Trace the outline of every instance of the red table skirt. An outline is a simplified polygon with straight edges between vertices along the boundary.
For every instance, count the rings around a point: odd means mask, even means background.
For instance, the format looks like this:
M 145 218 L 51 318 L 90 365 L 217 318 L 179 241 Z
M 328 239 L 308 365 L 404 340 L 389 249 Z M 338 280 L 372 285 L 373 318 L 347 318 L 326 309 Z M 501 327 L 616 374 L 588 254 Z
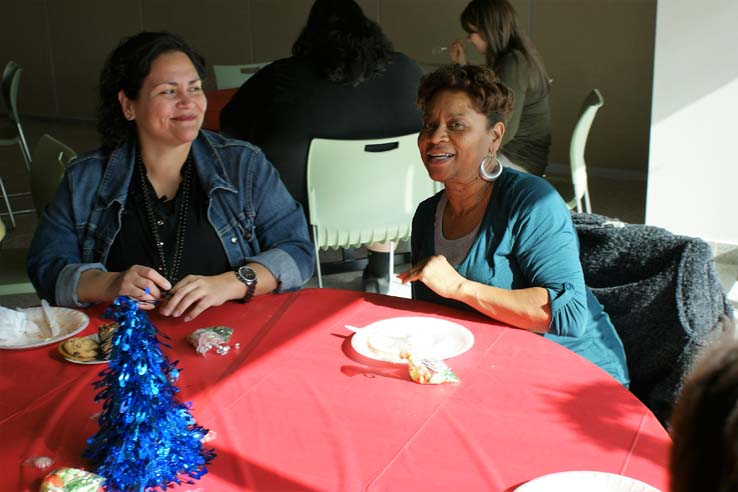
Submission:
M 478 490 L 507 491 L 539 475 L 568 470 L 596 470 L 627 475 L 667 491 L 667 466 L 670 438 L 652 414 L 632 394 L 587 360 L 535 334 L 503 326 L 477 315 L 417 301 L 349 291 L 308 289 L 294 293 L 260 296 L 248 304 L 229 303 L 209 310 L 191 323 L 152 314 L 153 323 L 172 339 L 168 357 L 179 360 L 181 398 L 194 404 L 192 412 L 198 423 L 216 433 L 210 444 L 218 454 L 201 481 L 174 489 L 226 492 L 258 490 Z M 97 432 L 95 393 L 91 385 L 102 366 L 76 365 L 62 360 L 54 345 L 30 350 L 0 352 L 0 432 L 4 442 L 0 454 L 5 470 L 0 475 L 0 491 L 35 491 L 44 472 L 22 463 L 32 456 L 48 456 L 55 460 L 54 466 L 91 467 L 81 456 L 87 438 Z M 458 384 L 420 385 L 410 381 L 406 367 L 366 359 L 353 351 L 345 324 L 363 326 L 386 317 L 429 316 L 458 322 L 473 332 L 476 342 L 468 352 L 446 361 L 462 380 Z M 224 324 L 236 330 L 232 342 L 241 345 L 222 357 L 213 352 L 201 357 L 184 339 L 195 328 Z M 86 310 L 93 321 L 85 334 L 95 332 L 103 307 Z

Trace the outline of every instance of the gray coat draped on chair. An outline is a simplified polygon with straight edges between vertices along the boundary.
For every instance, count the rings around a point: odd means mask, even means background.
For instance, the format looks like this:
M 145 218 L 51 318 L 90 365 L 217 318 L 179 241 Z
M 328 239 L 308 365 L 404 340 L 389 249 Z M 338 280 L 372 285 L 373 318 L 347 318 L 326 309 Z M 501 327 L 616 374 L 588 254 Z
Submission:
M 732 317 L 732 309 L 718 280 L 709 245 L 701 239 L 675 235 L 659 227 L 626 224 L 600 215 L 573 213 L 572 217 L 580 240 L 580 256 L 586 283 L 604 306 L 624 344 L 631 380 L 630 390 L 666 425 L 683 379 L 697 353 L 708 341 L 722 315 Z

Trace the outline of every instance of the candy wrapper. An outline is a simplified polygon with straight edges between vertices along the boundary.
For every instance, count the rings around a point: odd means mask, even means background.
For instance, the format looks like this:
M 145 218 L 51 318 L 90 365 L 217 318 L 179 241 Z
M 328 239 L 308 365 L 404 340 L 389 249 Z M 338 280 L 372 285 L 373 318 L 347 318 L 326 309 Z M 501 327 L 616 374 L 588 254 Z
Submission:
M 225 326 L 217 326 L 198 329 L 188 335 L 187 340 L 193 345 L 197 352 L 204 356 L 210 349 L 215 348 L 218 354 L 225 355 L 230 349 L 228 343 L 233 333 L 233 329 Z
M 417 358 L 406 352 L 405 352 L 399 355 L 408 362 L 409 373 L 412 380 L 420 384 L 432 384 L 455 383 L 460 381 L 456 374 L 441 360 Z
M 59 468 L 48 474 L 43 480 L 40 487 L 39 492 L 103 492 L 103 488 L 104 478 L 96 474 L 79 469 L 71 468 Z

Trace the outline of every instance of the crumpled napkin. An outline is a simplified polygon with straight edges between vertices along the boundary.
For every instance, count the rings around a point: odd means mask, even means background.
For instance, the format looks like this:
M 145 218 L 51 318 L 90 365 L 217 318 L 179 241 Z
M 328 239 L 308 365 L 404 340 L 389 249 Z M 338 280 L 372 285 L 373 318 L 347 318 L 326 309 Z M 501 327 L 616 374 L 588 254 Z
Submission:
M 33 321 L 29 320 L 24 312 L 0 306 L 0 343 L 12 344 L 20 340 L 32 338 L 41 338 L 41 330 Z

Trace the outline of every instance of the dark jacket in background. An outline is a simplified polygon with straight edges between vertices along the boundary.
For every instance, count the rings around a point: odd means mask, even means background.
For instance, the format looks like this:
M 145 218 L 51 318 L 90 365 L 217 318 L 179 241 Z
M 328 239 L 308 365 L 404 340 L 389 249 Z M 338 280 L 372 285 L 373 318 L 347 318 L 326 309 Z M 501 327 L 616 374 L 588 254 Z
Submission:
M 306 167 L 309 145 L 312 138 L 358 139 L 391 137 L 420 131 L 421 117 L 416 105 L 418 83 L 423 73 L 419 65 L 404 54 L 394 52 L 392 60 L 386 71 L 354 87 L 324 80 L 307 59 L 294 57 L 278 60 L 259 71 L 246 81 L 222 111 L 220 116 L 221 132 L 228 136 L 248 141 L 260 147 L 279 172 L 282 180 L 294 198 L 302 204 L 307 214 Z
M 572 214 L 580 243 L 580 258 L 586 282 L 609 315 L 624 345 L 631 379 L 630 389 L 663 423 L 667 423 L 684 377 L 690 369 L 696 354 L 715 336 L 721 316 L 732 317 L 732 309 L 718 280 L 709 245 L 701 239 L 676 235 L 655 226 L 627 224 L 595 214 Z

